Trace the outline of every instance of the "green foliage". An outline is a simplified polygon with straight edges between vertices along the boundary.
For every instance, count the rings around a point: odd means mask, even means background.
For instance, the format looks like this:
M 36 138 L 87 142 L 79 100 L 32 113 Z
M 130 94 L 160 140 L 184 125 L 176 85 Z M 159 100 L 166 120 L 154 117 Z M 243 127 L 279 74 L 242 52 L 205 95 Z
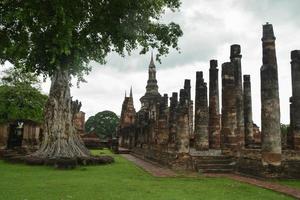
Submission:
M 281 131 L 281 133 L 284 135 L 288 135 L 289 130 L 290 126 L 289 124 L 282 124 L 280 125 Z
M 22 1 L 2 0 L 0 4 L 0 62 L 8 61 L 18 68 L 46 76 L 51 75 L 59 68 L 61 68 L 69 71 L 71 75 L 82 78 L 83 73 L 90 71 L 88 64 L 90 60 L 94 60 L 100 63 L 105 63 L 105 59 L 108 53 L 113 51 L 123 56 L 140 46 L 142 47 L 141 53 L 146 53 L 151 48 L 158 49 L 158 57 L 168 53 L 170 47 L 178 49 L 178 38 L 183 34 L 178 24 L 172 22 L 168 24 L 159 23 L 159 20 L 167 9 L 174 11 L 180 7 L 180 0 L 141 0 L 137 1 L 127 0 L 76 0 L 72 1 L 50 0 L 38 1 L 30 0 Z
M 47 99 L 46 95 L 41 94 L 41 92 L 35 88 L 27 85 L 12 86 L 4 85 L 0 85 L 0 122 L 4 122 L 18 120 L 30 120 L 38 122 L 42 122 L 43 118 L 43 111 L 45 103 Z
M 86 121 L 85 125 L 85 129 L 88 133 L 92 131 L 96 131 L 94 132 L 101 138 L 108 138 L 112 136 L 113 135 L 115 135 L 116 129 L 119 123 L 119 119 L 117 115 L 114 112 L 110 111 L 103 111 L 98 113 L 94 116 L 92 116 Z
M 1 78 L 0 93 L 0 122 L 5 122 L 19 120 L 31 120 L 37 122 L 42 122 L 43 118 L 43 111 L 47 96 L 42 94 L 39 90 L 40 85 L 37 77 L 32 74 L 28 73 L 24 73 L 18 70 L 13 69 L 9 69 L 4 72 L 6 74 Z
M 34 167 L 25 165 L 18 165 L 10 164 L 0 161 L 0 169 L 1 173 L 0 186 L 0 199 L 52 199 L 68 199 L 79 200 L 86 199 L 109 200 L 122 200 L 126 199 L 131 200 L 201 200 L 199 199 L 208 200 L 242 200 L 293 199 L 293 198 L 268 190 L 251 185 L 223 178 L 206 178 L 202 177 L 190 178 L 179 177 L 165 178 L 161 178 L 153 177 L 149 174 L 129 161 L 118 155 L 112 155 L 115 159 L 115 163 L 108 165 L 81 167 L 68 171 L 63 171 L 43 166 L 38 166 Z M 95 151 L 98 155 L 103 152 Z

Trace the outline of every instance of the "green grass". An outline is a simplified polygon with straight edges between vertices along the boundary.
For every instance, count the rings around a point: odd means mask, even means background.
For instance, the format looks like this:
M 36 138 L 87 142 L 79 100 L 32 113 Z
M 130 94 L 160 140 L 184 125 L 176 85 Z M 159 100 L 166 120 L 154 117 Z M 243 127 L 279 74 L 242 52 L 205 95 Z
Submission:
M 182 200 L 203 199 L 224 200 L 228 199 L 232 200 L 249 199 L 257 200 L 278 199 L 291 199 L 289 197 L 264 189 L 223 178 L 157 178 L 152 176 L 130 162 L 119 156 L 114 156 L 116 162 L 110 165 L 99 166 L 79 167 L 75 170 L 65 171 L 57 170 L 51 167 L 39 166 L 35 167 L 23 165 L 16 165 L 10 164 L 0 161 L 0 200 L 15 199 L 21 200 L 46 199 L 56 200 L 65 199 L 77 199 L 88 200 L 92 199 L 115 200 Z M 112 154 L 106 150 L 104 151 L 92 151 L 96 154 Z

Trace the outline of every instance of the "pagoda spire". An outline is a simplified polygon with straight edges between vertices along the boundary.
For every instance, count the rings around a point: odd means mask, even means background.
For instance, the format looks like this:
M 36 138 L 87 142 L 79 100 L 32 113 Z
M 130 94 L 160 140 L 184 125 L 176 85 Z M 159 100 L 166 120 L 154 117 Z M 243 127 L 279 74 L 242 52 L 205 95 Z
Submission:
M 130 98 L 134 97 L 133 96 L 132 91 L 132 87 L 131 85 L 130 92 Z
M 151 56 L 150 65 L 149 63 L 148 72 L 148 79 L 146 89 L 146 93 L 157 94 L 158 92 L 158 87 L 156 77 L 156 67 L 154 63 L 153 54 L 152 52 Z

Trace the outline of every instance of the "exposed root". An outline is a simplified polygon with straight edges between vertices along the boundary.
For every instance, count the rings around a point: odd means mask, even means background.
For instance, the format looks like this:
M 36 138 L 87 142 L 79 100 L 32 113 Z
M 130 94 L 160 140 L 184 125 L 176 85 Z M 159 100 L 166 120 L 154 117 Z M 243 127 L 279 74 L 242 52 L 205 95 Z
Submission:
M 91 156 L 90 152 L 89 151 L 84 145 L 79 136 L 74 134 L 68 138 L 64 139 L 58 139 L 54 141 L 50 142 L 47 142 L 45 140 L 39 150 L 32 154 L 32 156 L 38 157 L 46 159 L 65 158 L 86 158 Z

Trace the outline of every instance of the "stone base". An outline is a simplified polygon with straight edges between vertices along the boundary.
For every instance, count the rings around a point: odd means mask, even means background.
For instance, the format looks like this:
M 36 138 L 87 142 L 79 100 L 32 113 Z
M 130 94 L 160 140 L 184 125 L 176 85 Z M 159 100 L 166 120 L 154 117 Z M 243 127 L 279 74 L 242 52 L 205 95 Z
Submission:
M 262 151 L 262 161 L 263 165 L 265 165 L 280 166 L 281 164 L 281 154 L 277 153 L 266 152 Z
M 296 150 L 300 150 L 300 136 L 296 135 L 298 136 L 294 136 L 294 140 L 293 141 L 294 145 L 294 149 Z
M 286 150 L 282 151 L 281 162 L 281 166 L 268 165 L 264 165 L 262 161 L 263 156 L 261 149 L 240 149 L 239 154 L 235 154 L 230 150 L 218 150 L 198 151 L 193 148 L 191 148 L 189 153 L 161 152 L 156 149 L 150 149 L 134 148 L 132 151 L 133 155 L 146 160 L 153 161 L 173 169 L 179 170 L 196 171 L 201 169 L 203 172 L 218 173 L 216 172 L 229 173 L 236 172 L 251 176 L 266 178 L 283 178 L 300 179 L 300 151 L 290 150 Z M 264 155 L 269 156 L 273 159 L 273 155 Z

